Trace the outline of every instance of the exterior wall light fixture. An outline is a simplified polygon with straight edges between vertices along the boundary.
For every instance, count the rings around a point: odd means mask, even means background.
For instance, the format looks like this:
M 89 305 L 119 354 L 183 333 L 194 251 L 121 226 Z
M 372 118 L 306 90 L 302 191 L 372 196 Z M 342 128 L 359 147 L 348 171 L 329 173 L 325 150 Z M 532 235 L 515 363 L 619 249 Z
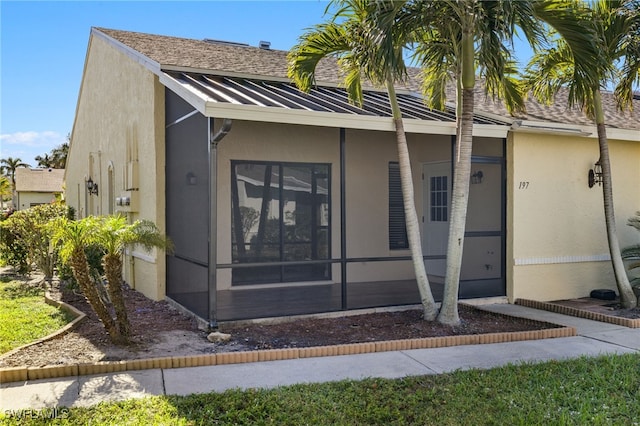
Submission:
M 596 184 L 601 185 L 603 181 L 602 174 L 602 169 L 601 164 L 599 159 L 594 165 L 594 168 L 589 170 L 588 175 L 588 184 L 589 188 L 592 188 Z
M 87 190 L 90 196 L 91 194 L 98 196 L 98 184 L 93 182 L 92 178 L 90 176 L 86 183 Z
M 471 184 L 481 184 L 483 179 L 483 172 L 480 170 L 475 173 L 471 175 Z

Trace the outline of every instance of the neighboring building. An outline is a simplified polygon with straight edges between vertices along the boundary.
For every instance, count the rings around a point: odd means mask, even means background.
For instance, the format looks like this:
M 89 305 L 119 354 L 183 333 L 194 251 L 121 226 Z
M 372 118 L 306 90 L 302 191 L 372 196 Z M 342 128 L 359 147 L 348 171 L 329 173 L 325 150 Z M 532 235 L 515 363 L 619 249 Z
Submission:
M 51 203 L 63 194 L 64 190 L 64 181 L 65 169 L 17 168 L 15 171 L 15 188 L 13 200 L 13 206 L 15 210 L 22 210 L 39 205 Z
M 325 60 L 318 70 L 318 86 L 308 95 L 299 92 L 286 78 L 286 52 L 240 45 L 94 28 L 91 32 L 67 164 L 67 202 L 82 215 L 121 212 L 133 219 L 151 219 L 175 242 L 172 254 L 129 252 L 124 276 L 131 285 L 153 299 L 170 298 L 211 322 L 415 303 L 419 300 L 405 235 L 399 185 L 395 134 L 385 93 L 367 88 L 363 109 L 349 104 L 340 86 L 335 62 Z M 588 186 L 588 173 L 599 157 L 595 127 L 578 111 L 568 109 L 560 97 L 555 105 L 545 106 L 529 101 L 527 117 L 510 118 L 502 107 L 477 94 L 471 188 L 460 298 L 497 297 L 549 300 L 586 296 L 592 288 L 616 288 L 607 249 L 601 188 Z M 453 109 L 443 112 L 426 109 L 418 92 L 421 82 L 416 78 L 398 90 L 412 159 L 416 205 L 421 219 L 425 260 L 436 298 L 440 297 L 444 271 L 455 132 Z M 610 95 L 605 95 L 618 229 L 621 244 L 630 245 L 637 236 L 624 223 L 640 206 L 640 102 L 634 100 L 634 113 L 618 113 Z M 99 186 L 89 193 L 88 180 Z

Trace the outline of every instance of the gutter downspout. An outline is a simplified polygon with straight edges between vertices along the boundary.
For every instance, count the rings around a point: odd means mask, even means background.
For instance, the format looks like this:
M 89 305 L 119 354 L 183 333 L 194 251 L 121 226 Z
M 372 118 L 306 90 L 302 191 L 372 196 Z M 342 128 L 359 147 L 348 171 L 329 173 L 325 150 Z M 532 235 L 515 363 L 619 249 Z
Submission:
M 218 143 L 230 132 L 232 125 L 232 119 L 224 119 L 221 127 L 214 135 L 214 119 L 209 117 L 209 132 L 210 136 L 209 147 L 209 245 L 208 272 L 208 313 L 209 329 L 216 329 L 218 325 L 217 320 L 217 216 L 217 151 Z
M 132 289 L 136 290 L 135 269 L 135 259 L 133 253 L 133 247 L 131 247 L 129 251 L 130 281 L 129 285 L 130 285 Z M 133 224 L 134 220 L 133 219 L 133 215 L 132 211 L 127 213 L 128 222 L 129 224 Z

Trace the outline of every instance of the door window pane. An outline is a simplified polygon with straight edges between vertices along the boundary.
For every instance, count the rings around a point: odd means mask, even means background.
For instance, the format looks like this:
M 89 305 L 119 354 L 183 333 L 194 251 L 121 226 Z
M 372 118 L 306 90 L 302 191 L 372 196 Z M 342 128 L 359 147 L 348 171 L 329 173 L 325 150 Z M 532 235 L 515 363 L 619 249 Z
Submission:
M 430 214 L 430 218 L 432 222 L 444 222 L 448 221 L 448 176 L 434 176 L 430 178 L 430 197 L 431 201 Z

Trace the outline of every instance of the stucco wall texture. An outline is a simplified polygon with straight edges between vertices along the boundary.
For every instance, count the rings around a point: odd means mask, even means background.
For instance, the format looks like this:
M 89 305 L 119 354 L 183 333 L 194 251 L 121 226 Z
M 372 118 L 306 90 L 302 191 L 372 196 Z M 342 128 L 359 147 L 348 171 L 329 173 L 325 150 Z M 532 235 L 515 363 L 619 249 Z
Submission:
M 523 298 L 545 301 L 587 296 L 593 288 L 617 288 L 609 258 L 604 216 L 602 189 L 599 185 L 589 188 L 587 182 L 588 171 L 599 158 L 598 142 L 595 136 L 583 137 L 517 133 L 510 136 L 508 146 L 508 228 L 509 232 L 507 257 L 508 271 L 508 295 L 510 299 Z M 609 140 L 610 149 L 616 222 L 620 243 L 623 247 L 637 242 L 637 233 L 625 223 L 640 207 L 640 192 L 637 187 L 640 180 L 640 143 Z
M 116 197 L 128 190 L 132 197 L 139 197 L 136 211 L 127 213 L 131 220 L 144 219 L 152 220 L 163 232 L 165 227 L 164 204 L 164 90 L 153 74 L 124 54 L 114 49 L 99 38 L 91 37 L 88 50 L 72 136 L 70 154 L 66 171 L 67 203 L 76 208 L 79 216 L 108 214 L 118 209 L 109 195 Z M 165 259 L 163 254 L 133 252 L 133 263 L 127 255 L 125 277 L 130 284 L 149 297 L 157 300 L 165 297 Z M 84 184 L 89 176 L 98 185 L 99 195 L 88 195 Z M 137 169 L 138 180 L 133 179 L 129 170 Z

